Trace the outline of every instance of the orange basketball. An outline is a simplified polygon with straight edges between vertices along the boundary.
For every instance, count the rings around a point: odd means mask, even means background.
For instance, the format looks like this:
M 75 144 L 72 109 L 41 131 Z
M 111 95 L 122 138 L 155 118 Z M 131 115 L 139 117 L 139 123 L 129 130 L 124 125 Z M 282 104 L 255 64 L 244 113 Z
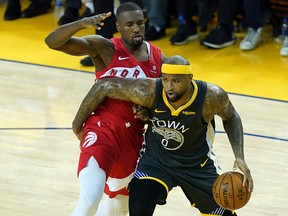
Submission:
M 250 198 L 251 194 L 248 190 L 248 184 L 245 184 L 245 187 L 242 187 L 242 183 L 244 178 L 244 175 L 238 172 L 230 171 L 218 176 L 214 183 L 212 191 L 213 195 L 214 198 L 217 204 L 222 207 L 229 210 L 235 210 L 241 208 L 247 204 Z

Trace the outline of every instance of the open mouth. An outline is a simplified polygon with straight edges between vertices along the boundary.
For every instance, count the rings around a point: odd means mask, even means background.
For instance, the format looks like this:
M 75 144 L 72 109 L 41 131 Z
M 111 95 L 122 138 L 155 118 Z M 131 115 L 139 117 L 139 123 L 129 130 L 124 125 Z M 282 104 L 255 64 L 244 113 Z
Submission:
M 175 97 L 175 93 L 171 92 L 169 92 L 168 91 L 167 96 L 169 99 L 173 99 Z

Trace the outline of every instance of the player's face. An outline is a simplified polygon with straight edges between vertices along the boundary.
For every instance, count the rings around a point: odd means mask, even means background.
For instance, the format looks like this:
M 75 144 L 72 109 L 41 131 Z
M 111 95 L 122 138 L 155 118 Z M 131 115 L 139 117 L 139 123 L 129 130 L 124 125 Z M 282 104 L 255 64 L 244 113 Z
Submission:
M 117 22 L 117 29 L 121 34 L 122 39 L 127 45 L 133 47 L 131 48 L 136 48 L 141 46 L 143 43 L 145 31 L 145 25 L 143 13 L 140 9 L 135 11 L 128 11 L 123 13 L 119 15 Z
M 190 100 L 190 93 L 192 89 L 191 85 L 192 75 L 176 75 L 166 74 L 162 74 L 162 84 L 167 98 L 169 102 L 173 103 L 177 102 L 181 103 L 185 103 L 189 98 Z

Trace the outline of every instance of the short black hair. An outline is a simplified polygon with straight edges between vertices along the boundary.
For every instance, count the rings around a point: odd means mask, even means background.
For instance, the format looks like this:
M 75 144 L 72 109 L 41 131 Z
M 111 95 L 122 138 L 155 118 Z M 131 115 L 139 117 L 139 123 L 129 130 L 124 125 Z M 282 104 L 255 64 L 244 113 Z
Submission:
M 120 4 L 121 5 L 117 8 L 116 15 L 117 19 L 119 15 L 127 11 L 133 11 L 140 10 L 142 11 L 141 7 L 137 4 L 133 2 L 127 2 Z
M 164 63 L 168 64 L 179 65 L 190 65 L 189 61 L 185 58 L 183 56 L 177 55 L 173 55 L 175 56 L 172 56 L 165 61 Z

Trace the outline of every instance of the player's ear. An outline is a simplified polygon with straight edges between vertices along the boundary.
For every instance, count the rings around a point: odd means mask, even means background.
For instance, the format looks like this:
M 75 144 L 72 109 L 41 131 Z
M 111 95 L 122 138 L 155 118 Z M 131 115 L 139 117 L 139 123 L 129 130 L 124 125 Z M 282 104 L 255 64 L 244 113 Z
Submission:
M 120 26 L 118 22 L 116 22 L 116 28 L 119 33 L 120 31 Z
M 188 75 L 190 80 L 192 81 L 193 77 L 193 74 L 190 74 Z

